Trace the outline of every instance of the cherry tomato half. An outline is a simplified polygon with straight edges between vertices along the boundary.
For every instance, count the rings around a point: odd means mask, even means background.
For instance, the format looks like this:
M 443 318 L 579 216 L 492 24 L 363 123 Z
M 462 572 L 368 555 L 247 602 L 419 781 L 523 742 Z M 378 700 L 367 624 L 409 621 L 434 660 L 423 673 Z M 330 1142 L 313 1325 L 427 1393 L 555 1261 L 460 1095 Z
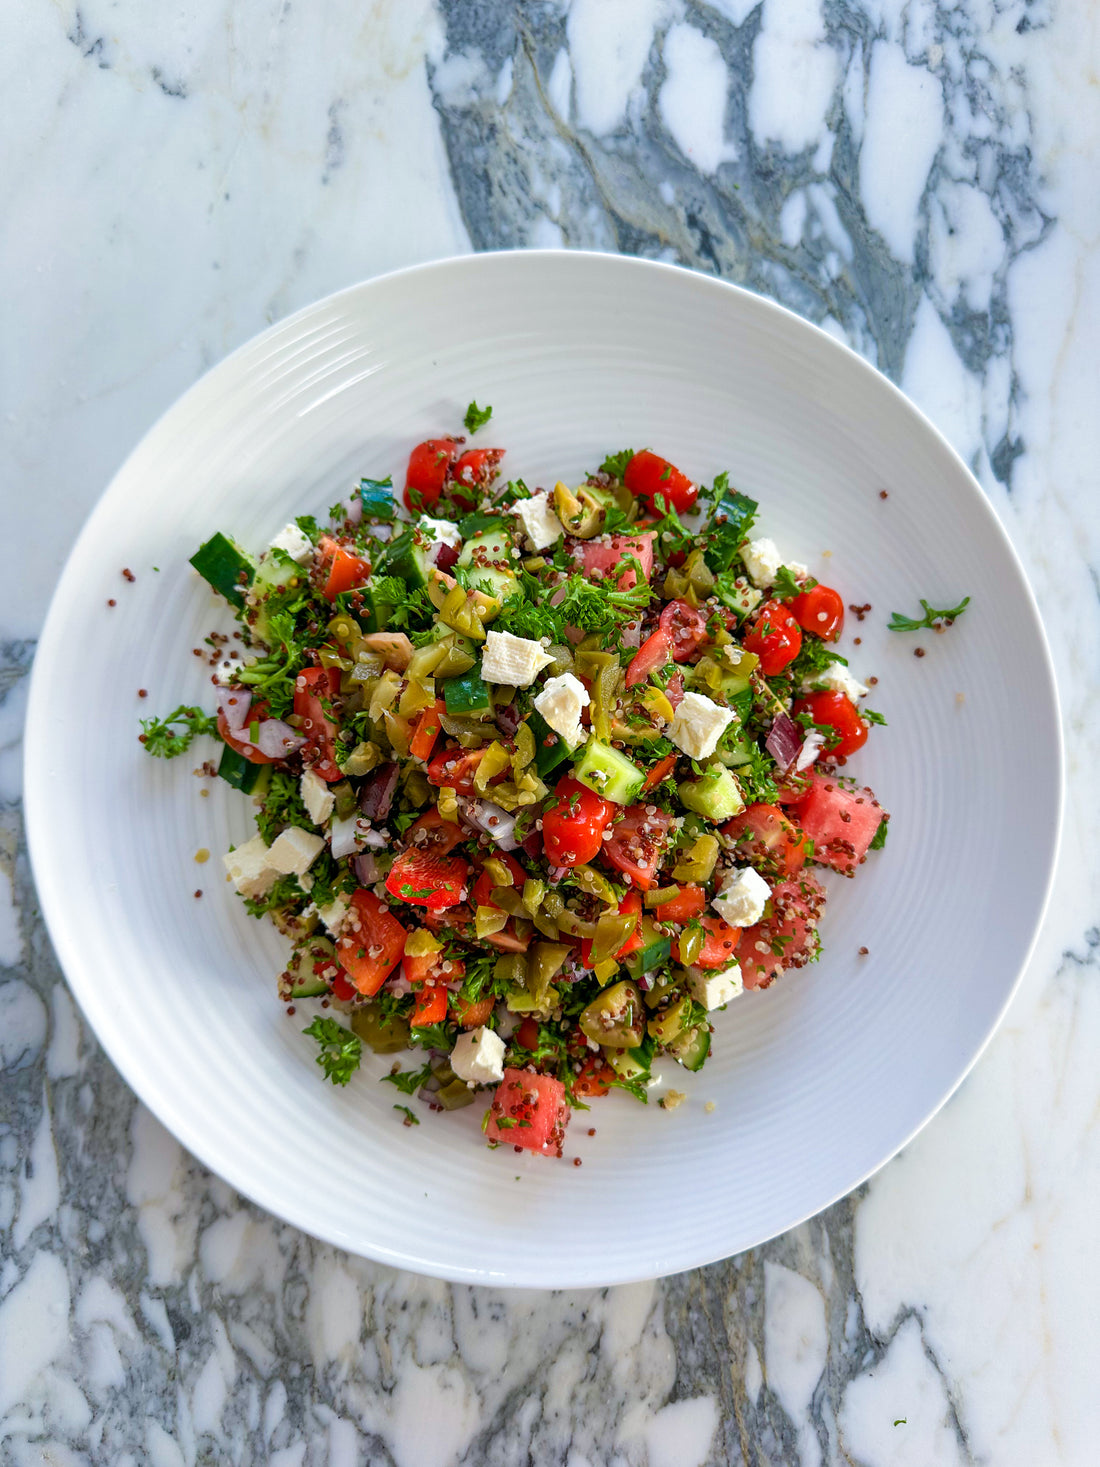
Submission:
M 505 451 L 501 449 L 480 448 L 466 450 L 455 462 L 451 471 L 449 491 L 456 500 L 471 505 L 476 501 L 478 491 L 489 485 L 496 476 Z
M 294 712 L 303 719 L 301 730 L 315 754 L 311 767 L 320 778 L 328 782 L 338 781 L 344 777 L 335 760 L 335 740 L 338 726 L 325 714 L 324 702 L 339 689 L 340 670 L 315 667 L 301 669 L 295 680 Z
M 760 668 L 765 677 L 771 677 L 782 671 L 800 653 L 802 641 L 801 631 L 797 622 L 789 610 L 781 602 L 770 600 L 763 605 L 751 629 L 743 639 L 745 649 L 756 654 L 760 660 Z
M 675 662 L 686 662 L 707 638 L 707 620 L 705 614 L 683 599 L 676 599 L 666 605 L 660 614 L 659 626 L 667 632 L 671 640 L 671 655 Z
M 666 664 L 672 652 L 672 645 L 669 633 L 661 626 L 643 643 L 630 662 L 625 675 L 625 687 L 630 688 L 647 679 L 653 671 L 658 670 Z
M 808 713 L 815 724 L 832 728 L 839 740 L 829 746 L 827 753 L 846 757 L 855 752 L 867 742 L 868 726 L 861 718 L 858 709 L 846 695 L 837 691 L 821 691 L 795 701 L 792 714 Z
M 844 626 L 844 603 L 839 593 L 830 587 L 819 584 L 787 603 L 789 610 L 803 631 L 811 632 L 827 641 L 836 641 Z
M 411 451 L 407 470 L 404 497 L 406 507 L 412 510 L 431 507 L 443 493 L 450 469 L 458 454 L 459 446 L 452 437 L 425 440 Z
M 401 901 L 439 911 L 458 905 L 464 899 L 470 866 L 461 856 L 441 856 L 418 849 L 409 849 L 398 855 L 386 880 L 386 889 Z
M 652 511 L 659 512 L 655 501 L 658 494 L 664 498 L 668 506 L 679 513 L 691 509 L 698 496 L 698 488 L 680 471 L 667 461 L 647 449 L 634 455 L 627 466 L 624 475 L 625 487 L 637 498 L 644 502 Z
M 542 816 L 542 832 L 547 860 L 554 866 L 571 867 L 586 864 L 594 858 L 602 848 L 602 834 L 618 806 L 596 794 L 570 775 L 558 782 L 555 792 L 555 804 Z

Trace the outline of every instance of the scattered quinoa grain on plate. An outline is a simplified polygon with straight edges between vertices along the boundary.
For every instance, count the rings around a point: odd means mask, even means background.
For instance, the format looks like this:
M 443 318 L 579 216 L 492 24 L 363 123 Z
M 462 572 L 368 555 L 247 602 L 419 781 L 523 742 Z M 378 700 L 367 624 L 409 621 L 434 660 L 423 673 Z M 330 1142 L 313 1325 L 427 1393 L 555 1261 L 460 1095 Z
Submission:
M 826 893 L 814 867 L 850 877 L 885 840 L 888 817 L 871 791 L 840 771 L 883 719 L 861 705 L 867 691 L 834 648 L 845 621 L 845 600 L 756 530 L 758 504 L 719 476 L 706 488 L 651 450 L 614 452 L 578 486 L 503 479 L 504 452 L 444 433 L 411 449 L 402 492 L 387 478 L 363 478 L 323 523 L 307 514 L 284 526 L 258 555 L 219 531 L 190 560 L 237 618 L 241 657 L 213 654 L 215 712 L 183 705 L 166 718 L 141 720 L 146 752 L 172 758 L 201 735 L 221 741 L 218 775 L 254 801 L 256 834 L 223 857 L 228 879 L 252 916 L 271 920 L 292 945 L 277 991 L 289 1013 L 308 999 L 323 1005 L 306 1030 L 325 1076 L 346 1085 L 367 1049 L 398 1058 L 382 1080 L 439 1113 L 489 1099 L 482 1126 L 489 1144 L 560 1157 L 570 1114 L 619 1088 L 645 1102 L 658 1056 L 699 1071 L 711 1051 L 714 1011 L 816 959 Z M 481 433 L 491 410 L 471 408 L 466 425 Z M 658 1103 L 670 1110 L 688 1097 L 669 1089 Z

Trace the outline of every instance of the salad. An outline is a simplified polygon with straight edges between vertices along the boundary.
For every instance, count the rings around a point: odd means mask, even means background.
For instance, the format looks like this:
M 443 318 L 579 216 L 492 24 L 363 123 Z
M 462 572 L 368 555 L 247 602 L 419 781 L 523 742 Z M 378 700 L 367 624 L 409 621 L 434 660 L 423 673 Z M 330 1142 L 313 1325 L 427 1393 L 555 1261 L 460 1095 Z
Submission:
M 659 1055 L 697 1072 L 711 1053 L 715 1011 L 818 957 L 824 867 L 849 878 L 885 839 L 888 817 L 872 793 L 843 771 L 881 717 L 862 704 L 867 691 L 833 647 L 844 625 L 844 600 L 754 531 L 758 505 L 719 476 L 705 489 L 652 451 L 614 453 L 578 487 L 534 488 L 501 475 L 504 451 L 445 435 L 413 447 L 400 497 L 389 479 L 364 479 L 323 526 L 308 514 L 287 525 L 257 557 L 220 532 L 200 547 L 190 562 L 234 612 L 237 628 L 206 639 L 217 713 L 190 707 L 142 724 L 149 753 L 177 755 L 202 733 L 221 741 L 220 761 L 202 766 L 253 799 L 257 834 L 224 856 L 227 877 L 253 916 L 269 918 L 293 945 L 277 990 L 290 1015 L 317 1001 L 306 1034 L 327 1077 L 345 1085 L 367 1049 L 399 1059 L 384 1080 L 438 1112 L 489 1100 L 482 1127 L 490 1143 L 560 1157 L 570 1113 L 617 1087 L 645 1102 Z M 492 413 L 471 404 L 465 427 L 473 438 Z M 407 1125 L 420 1118 L 394 1097 Z

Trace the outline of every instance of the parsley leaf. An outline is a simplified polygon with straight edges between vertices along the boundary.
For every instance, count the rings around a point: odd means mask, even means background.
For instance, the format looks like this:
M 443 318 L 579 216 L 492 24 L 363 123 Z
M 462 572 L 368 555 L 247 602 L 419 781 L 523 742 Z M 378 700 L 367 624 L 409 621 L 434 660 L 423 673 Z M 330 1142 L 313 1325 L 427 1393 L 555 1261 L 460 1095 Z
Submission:
M 262 798 L 261 807 L 256 816 L 257 827 L 269 847 L 281 831 L 290 825 L 313 831 L 314 825 L 301 799 L 298 778 L 283 771 L 277 770 L 272 773 L 268 787 Z
M 866 721 L 870 723 L 883 726 L 887 726 L 887 720 L 882 714 L 874 710 L 865 707 L 860 710 L 860 716 Z
M 449 1025 L 444 1022 L 428 1026 L 411 1026 L 410 1032 L 411 1038 L 411 1043 L 427 1048 L 449 1051 L 453 1046 L 455 1029 L 453 1025 Z
M 402 1123 L 407 1126 L 419 1125 L 420 1121 L 410 1108 L 401 1104 L 396 1104 L 392 1107 L 395 1111 L 402 1112 L 406 1118 Z
M 278 908 L 292 906 L 296 904 L 300 907 L 305 904 L 305 898 L 297 879 L 292 875 L 282 875 L 264 895 L 243 898 L 247 913 L 257 919 Z
M 334 1084 L 346 1085 L 360 1063 L 362 1045 L 358 1037 L 331 1018 L 319 1016 L 302 1032 L 316 1039 L 321 1049 L 315 1060 L 323 1069 L 327 1078 Z
M 217 720 L 195 707 L 182 705 L 161 721 L 155 718 L 141 720 L 143 734 L 139 737 L 147 753 L 155 757 L 172 758 L 185 752 L 196 736 L 217 734 Z M 179 731 L 174 731 L 177 724 L 182 726 Z
M 620 482 L 624 480 L 626 468 L 635 456 L 635 450 L 627 449 L 617 453 L 608 455 L 600 466 L 600 472 Z
M 948 627 L 964 612 L 970 601 L 970 597 L 966 595 L 956 608 L 945 610 L 938 610 L 931 607 L 927 601 L 921 598 L 920 603 L 924 611 L 924 616 L 918 619 L 911 618 L 895 611 L 891 615 L 887 628 L 892 631 L 905 632 L 926 629 L 935 630 L 938 623 Z
M 491 418 L 493 412 L 491 405 L 483 409 L 478 407 L 476 401 L 472 401 L 468 407 L 464 419 L 464 424 L 468 433 L 473 434 L 488 423 Z
M 813 577 L 809 577 L 802 583 L 798 582 L 790 568 L 783 564 L 777 571 L 771 593 L 773 597 L 783 601 L 792 599 L 807 591 L 812 589 L 819 584 Z
M 564 639 L 564 623 L 557 610 L 546 601 L 539 605 L 534 604 L 521 594 L 517 592 L 505 602 L 494 629 L 506 630 L 517 636 L 536 641 L 547 635 L 552 642 L 561 643 Z
M 870 844 L 869 849 L 874 850 L 882 849 L 886 843 L 888 832 L 888 820 L 885 816 L 881 821 Z

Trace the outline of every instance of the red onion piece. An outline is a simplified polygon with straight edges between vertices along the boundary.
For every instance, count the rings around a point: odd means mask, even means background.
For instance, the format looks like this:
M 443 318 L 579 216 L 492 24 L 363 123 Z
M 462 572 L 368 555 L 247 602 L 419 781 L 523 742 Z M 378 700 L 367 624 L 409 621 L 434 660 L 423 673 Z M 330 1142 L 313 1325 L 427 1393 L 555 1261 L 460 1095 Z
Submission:
M 355 857 L 352 863 L 352 868 L 356 878 L 360 885 L 365 887 L 373 885 L 382 878 L 375 855 L 368 853 L 364 853 Z
M 505 738 L 511 740 L 515 735 L 521 721 L 521 717 L 517 706 L 514 702 L 496 710 L 495 721 L 496 725 Z
M 525 854 L 533 861 L 538 861 L 542 859 L 544 852 L 543 839 L 540 831 L 534 830 L 522 841 L 521 847 Z
M 366 821 L 360 816 L 353 815 L 345 818 L 333 818 L 330 835 L 331 855 L 337 860 L 356 854 L 368 827 Z
M 390 762 L 380 766 L 377 770 L 373 771 L 359 793 L 359 807 L 362 814 L 370 820 L 382 821 L 388 817 L 399 778 L 399 768 L 396 762 Z
M 219 710 L 225 717 L 229 730 L 234 733 L 243 728 L 246 721 L 251 703 L 251 694 L 245 690 L 230 688 L 218 688 L 218 702 Z
M 785 771 L 790 768 L 802 749 L 802 739 L 798 726 L 785 714 L 778 714 L 774 720 L 771 728 L 765 740 L 765 746 L 780 767 Z
M 305 742 L 288 724 L 277 719 L 265 719 L 259 726 L 256 744 L 260 752 L 272 758 L 281 759 L 285 758 L 302 746 Z
M 465 824 L 489 836 L 504 851 L 516 850 L 519 845 L 514 833 L 515 816 L 491 802 L 471 799 L 460 804 L 460 817 Z
M 824 748 L 824 736 L 814 728 L 806 734 L 803 740 L 802 746 L 795 763 L 795 772 L 800 772 L 810 768 L 822 752 Z
M 684 696 L 684 685 L 682 673 L 677 672 L 670 676 L 665 692 L 674 710 L 678 707 Z
M 557 884 L 567 876 L 571 868 L 561 866 L 547 865 L 547 876 L 551 884 Z
M 461 551 L 461 546 L 454 546 L 441 542 L 436 550 L 435 559 L 436 568 L 445 573 L 449 572 L 457 562 Z

